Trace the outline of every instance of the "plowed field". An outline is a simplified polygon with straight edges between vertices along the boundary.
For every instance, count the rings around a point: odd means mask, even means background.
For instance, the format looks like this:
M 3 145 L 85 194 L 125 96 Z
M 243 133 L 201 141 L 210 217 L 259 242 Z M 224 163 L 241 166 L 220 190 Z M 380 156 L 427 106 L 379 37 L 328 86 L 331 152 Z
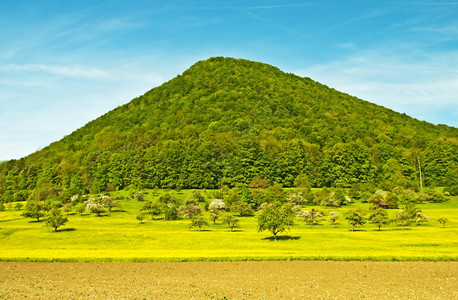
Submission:
M 355 262 L 333 261 L 309 261 L 255 262 L 199 262 L 139 263 L 28 263 L 4 262 L 0 263 L 0 298 L 11 299 L 86 299 L 90 298 L 107 299 L 292 299 L 458 299 L 458 262 Z

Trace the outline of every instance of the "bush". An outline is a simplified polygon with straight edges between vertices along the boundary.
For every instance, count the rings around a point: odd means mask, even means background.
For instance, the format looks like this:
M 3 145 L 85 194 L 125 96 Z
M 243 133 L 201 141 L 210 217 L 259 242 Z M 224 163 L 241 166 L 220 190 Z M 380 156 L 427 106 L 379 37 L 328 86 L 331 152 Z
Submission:
M 451 185 L 453 186 L 448 186 L 444 188 L 444 194 L 448 193 L 448 195 L 453 196 L 458 196 L 458 185 Z

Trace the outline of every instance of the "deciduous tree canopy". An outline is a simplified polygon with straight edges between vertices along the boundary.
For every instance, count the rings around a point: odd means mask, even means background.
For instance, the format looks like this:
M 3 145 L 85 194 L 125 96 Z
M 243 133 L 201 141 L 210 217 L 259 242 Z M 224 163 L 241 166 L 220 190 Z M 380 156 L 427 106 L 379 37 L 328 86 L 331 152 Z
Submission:
M 279 183 L 286 187 L 293 186 L 303 178 L 309 178 L 313 186 L 348 187 L 356 183 L 411 185 L 458 185 L 458 129 L 442 125 L 432 125 L 337 91 L 312 80 L 283 72 L 270 65 L 238 59 L 216 57 L 197 63 L 181 75 L 89 123 L 61 140 L 23 159 L 0 163 L 0 195 L 4 202 L 26 199 L 32 195 L 37 201 L 67 191 L 71 194 L 89 192 L 97 193 L 125 188 L 215 188 L 222 185 L 235 186 L 254 182 L 261 188 L 263 182 Z

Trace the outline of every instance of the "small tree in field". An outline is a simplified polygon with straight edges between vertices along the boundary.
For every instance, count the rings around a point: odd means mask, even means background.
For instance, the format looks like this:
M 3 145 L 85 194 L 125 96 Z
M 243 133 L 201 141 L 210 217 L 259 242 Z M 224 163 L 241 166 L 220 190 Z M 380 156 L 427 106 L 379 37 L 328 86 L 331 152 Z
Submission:
M 250 205 L 246 203 L 241 201 L 237 201 L 230 206 L 230 211 L 236 213 L 240 215 L 238 216 L 248 215 L 252 215 L 254 212 Z
M 239 220 L 234 216 L 230 214 L 228 214 L 224 216 L 223 215 L 222 222 L 226 224 L 231 231 L 236 227 L 238 227 L 238 222 Z
M 316 210 L 313 208 L 309 210 L 304 210 L 300 215 L 303 221 L 311 227 L 312 225 L 319 224 L 321 221 L 322 216 L 323 218 L 323 212 Z
M 378 230 L 379 232 L 382 225 L 386 225 L 390 223 L 388 216 L 388 214 L 386 210 L 380 208 L 376 208 L 370 214 L 368 219 L 370 223 L 375 224 L 378 228 Z
M 448 221 L 448 219 L 446 218 L 442 218 L 444 217 L 440 218 L 439 217 L 438 222 L 442 224 L 445 229 L 446 224 Z
M 16 211 L 17 210 L 19 211 L 23 208 L 23 204 L 19 202 L 17 202 L 14 207 Z
M 72 210 L 72 204 L 70 203 L 68 203 L 63 206 L 63 211 L 66 212 L 67 216 Z
M 102 213 L 106 212 L 105 206 L 99 199 L 95 198 L 91 198 L 85 202 L 86 206 L 87 209 L 92 212 L 97 214 L 97 216 L 101 216 Z
M 226 206 L 222 199 L 214 199 L 209 205 L 208 210 L 212 212 L 219 212 L 225 210 Z
M 145 213 L 139 212 L 141 213 L 137 214 L 136 218 L 140 223 L 141 224 L 142 224 L 144 219 L 146 219 L 147 215 Z
M 209 226 L 208 222 L 202 217 L 197 218 L 193 219 L 189 227 L 191 229 L 193 227 L 198 227 L 198 230 L 201 231 L 202 227 L 205 226 Z
M 201 208 L 199 207 L 194 199 L 192 199 L 186 201 L 185 205 L 179 207 L 179 214 L 185 217 L 193 218 L 193 217 L 201 214 Z
M 415 221 L 418 225 L 422 225 L 424 223 L 428 221 L 429 217 L 425 215 L 425 214 L 421 212 L 417 212 L 415 217 Z
M 330 213 L 328 217 L 328 221 L 333 227 L 334 229 L 337 222 L 340 217 L 339 213 L 334 211 L 330 212 Z
M 43 205 L 38 201 L 32 200 L 28 200 L 30 201 L 27 201 L 24 212 L 21 214 L 25 217 L 38 219 L 37 220 L 39 223 L 40 219 L 40 218 L 44 216 L 44 214 Z
M 84 203 L 80 203 L 76 205 L 75 208 L 77 213 L 81 215 L 86 211 L 86 205 Z
M 360 226 L 364 225 L 366 222 L 366 221 L 363 215 L 359 212 L 355 210 L 352 210 L 348 211 L 345 218 L 352 227 L 351 231 L 354 231 L 354 228 Z
M 275 242 L 277 239 L 277 234 L 288 230 L 293 223 L 294 215 L 291 204 L 287 203 L 280 205 L 280 203 L 275 203 L 266 205 L 260 210 L 258 217 L 258 232 L 266 230 L 270 231 L 273 235 Z
M 411 217 L 409 213 L 404 210 L 400 210 L 396 215 L 396 217 L 395 219 L 397 224 L 399 224 L 404 230 L 404 226 L 408 225 L 411 219 Z
M 57 229 L 61 226 L 62 226 L 68 222 L 68 218 L 63 216 L 62 212 L 57 208 L 55 207 L 48 212 L 46 219 L 46 223 L 50 226 L 53 227 L 55 232 L 57 232 Z

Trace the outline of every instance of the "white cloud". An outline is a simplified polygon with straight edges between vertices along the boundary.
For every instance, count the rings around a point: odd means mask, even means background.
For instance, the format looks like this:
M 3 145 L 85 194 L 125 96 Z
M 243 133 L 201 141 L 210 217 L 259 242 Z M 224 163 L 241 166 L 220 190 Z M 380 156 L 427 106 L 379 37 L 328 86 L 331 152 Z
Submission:
M 108 76 L 108 73 L 102 70 L 95 68 L 89 68 L 81 66 L 67 66 L 57 65 L 35 64 L 25 64 L 21 65 L 15 64 L 10 64 L 1 69 L 5 71 L 12 71 L 35 72 L 43 72 L 61 76 L 70 77 L 98 78 L 104 78 Z

